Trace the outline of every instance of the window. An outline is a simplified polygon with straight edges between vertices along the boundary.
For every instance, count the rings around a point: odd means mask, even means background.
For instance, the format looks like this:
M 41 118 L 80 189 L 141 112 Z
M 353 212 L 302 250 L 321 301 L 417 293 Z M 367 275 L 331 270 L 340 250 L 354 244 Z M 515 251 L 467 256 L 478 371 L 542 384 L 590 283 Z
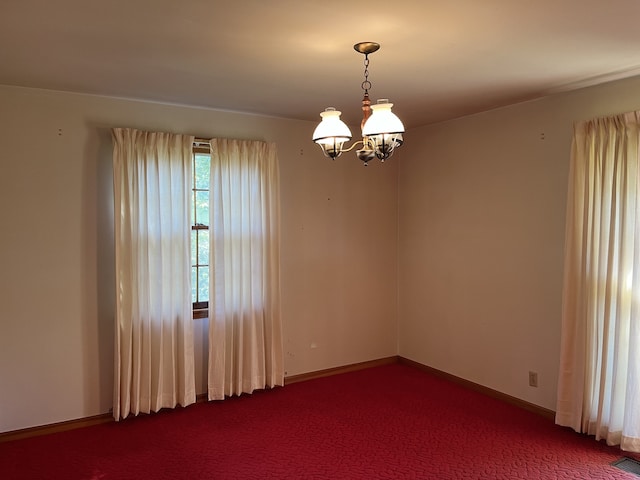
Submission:
M 115 308 L 117 334 L 114 418 L 192 403 L 194 398 L 193 317 L 215 316 L 208 326 L 208 398 L 212 400 L 283 384 L 284 377 L 280 299 L 280 212 L 278 159 L 275 143 L 217 138 L 194 145 L 194 136 L 113 128 L 114 150 L 115 273 L 118 290 Z M 169 361 L 157 362 L 155 356 L 146 355 L 147 347 L 173 353 Z M 137 334 L 143 335 L 146 342 L 136 342 Z M 215 287 L 209 291 L 209 283 L 215 281 Z M 192 282 L 193 290 L 185 289 Z
M 191 228 L 191 267 L 193 314 L 194 318 L 202 318 L 208 316 L 209 288 L 209 222 L 210 148 L 209 144 L 196 142 L 193 149 L 192 211 Z

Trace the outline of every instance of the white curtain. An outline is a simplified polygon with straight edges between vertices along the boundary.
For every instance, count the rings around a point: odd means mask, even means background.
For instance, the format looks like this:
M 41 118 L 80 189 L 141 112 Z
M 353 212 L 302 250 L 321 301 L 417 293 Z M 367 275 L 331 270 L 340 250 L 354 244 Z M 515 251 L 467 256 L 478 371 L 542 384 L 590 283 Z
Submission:
M 556 423 L 589 434 L 628 451 L 640 452 L 640 273 L 639 162 L 640 111 L 580 123 L 575 126 L 571 160 L 566 233 L 561 362 L 559 376 Z
M 190 203 L 193 137 L 116 128 L 112 130 L 114 145 L 113 161 L 115 210 L 116 304 L 115 377 L 113 417 L 117 420 L 130 414 L 147 413 L 166 407 L 184 406 L 195 402 L 195 387 L 190 268 Z
M 213 139 L 211 160 L 210 251 L 210 301 L 208 394 L 209 400 L 219 400 L 225 397 L 283 384 L 284 378 L 280 308 L 279 242 L 279 177 L 276 145 L 263 142 Z

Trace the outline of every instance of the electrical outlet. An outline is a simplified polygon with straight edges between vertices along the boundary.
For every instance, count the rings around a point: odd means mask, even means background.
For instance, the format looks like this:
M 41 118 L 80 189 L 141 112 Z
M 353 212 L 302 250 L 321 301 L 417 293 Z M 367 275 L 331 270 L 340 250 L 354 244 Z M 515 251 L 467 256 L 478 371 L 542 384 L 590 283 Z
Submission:
M 534 387 L 538 387 L 538 374 L 537 372 L 529 371 L 529 386 Z

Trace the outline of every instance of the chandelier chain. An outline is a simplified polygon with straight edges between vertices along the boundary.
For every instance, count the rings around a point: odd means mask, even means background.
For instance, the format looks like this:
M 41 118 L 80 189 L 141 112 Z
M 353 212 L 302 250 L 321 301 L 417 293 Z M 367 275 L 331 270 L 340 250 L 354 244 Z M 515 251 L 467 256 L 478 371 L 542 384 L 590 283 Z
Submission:
M 368 95 L 368 91 L 372 86 L 371 82 L 368 80 L 369 70 L 368 72 L 369 63 L 368 54 L 365 54 L 364 67 L 364 80 L 361 85 L 361 87 L 365 92 L 366 95 Z

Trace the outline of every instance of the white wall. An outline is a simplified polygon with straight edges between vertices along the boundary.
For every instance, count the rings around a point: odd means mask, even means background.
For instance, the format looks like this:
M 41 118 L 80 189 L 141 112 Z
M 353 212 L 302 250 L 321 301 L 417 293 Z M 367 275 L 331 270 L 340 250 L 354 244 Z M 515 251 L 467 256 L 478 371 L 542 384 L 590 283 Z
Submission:
M 567 181 L 573 122 L 640 108 L 640 77 L 553 96 L 444 123 L 413 130 L 407 134 L 399 175 L 399 354 L 408 358 L 555 411 L 561 316 L 564 233 Z M 529 370 L 538 372 L 539 388 L 528 387 Z
M 309 140 L 315 123 L 109 98 L 0 86 L 0 285 L 0 432 L 106 413 L 112 405 L 114 284 L 112 217 L 113 213 L 110 128 L 116 126 L 194 134 L 200 137 L 228 137 L 258 139 L 277 142 L 280 157 L 282 216 L 282 298 L 286 371 L 288 376 L 397 354 L 397 271 L 397 162 L 363 167 L 353 154 L 332 162 Z M 202 352 L 206 352 L 206 320 L 195 320 L 198 390 L 205 391 Z

